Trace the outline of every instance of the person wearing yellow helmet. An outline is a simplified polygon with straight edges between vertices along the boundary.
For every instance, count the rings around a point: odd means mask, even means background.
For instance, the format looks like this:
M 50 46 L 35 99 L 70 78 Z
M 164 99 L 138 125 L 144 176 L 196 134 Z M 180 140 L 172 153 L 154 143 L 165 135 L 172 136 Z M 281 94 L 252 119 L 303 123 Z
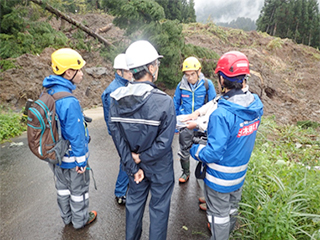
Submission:
M 181 81 L 177 86 L 173 99 L 176 111 L 176 116 L 183 115 L 187 115 L 192 113 L 196 110 L 202 106 L 207 102 L 215 98 L 216 92 L 213 84 L 210 79 L 206 79 L 201 71 L 201 64 L 196 57 L 191 56 L 185 59 L 183 63 L 182 70 L 184 74 Z M 179 129 L 179 141 L 180 149 L 178 153 L 182 169 L 182 174 L 179 179 L 179 183 L 184 183 L 189 180 L 190 172 L 190 162 L 189 158 L 190 156 L 189 149 L 192 145 L 192 141 L 195 131 L 185 128 Z
M 56 100 L 55 105 L 57 114 L 61 124 L 61 131 L 62 137 L 70 143 L 67 153 L 64 156 L 60 165 L 49 164 L 55 176 L 55 184 L 57 191 L 57 200 L 63 222 L 67 225 L 72 223 L 74 228 L 79 229 L 89 224 L 95 220 L 97 215 L 96 211 L 88 212 L 89 202 L 89 189 L 90 177 L 87 169 L 89 153 L 88 145 L 90 137 L 78 99 L 73 96 L 69 96 Z M 86 63 L 80 54 L 74 50 L 69 48 L 63 48 L 55 51 L 51 56 L 52 62 L 51 68 L 56 75 L 51 75 L 45 78 L 43 82 L 43 86 L 50 95 L 61 92 L 73 93 L 71 92 L 77 88 L 75 84 L 79 84 L 83 78 L 83 74 L 82 69 Z

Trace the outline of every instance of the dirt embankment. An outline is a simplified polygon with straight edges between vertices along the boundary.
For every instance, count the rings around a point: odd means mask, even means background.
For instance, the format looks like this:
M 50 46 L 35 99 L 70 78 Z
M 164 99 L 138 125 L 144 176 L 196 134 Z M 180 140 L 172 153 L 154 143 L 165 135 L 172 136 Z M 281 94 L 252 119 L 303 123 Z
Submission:
M 277 120 L 281 123 L 293 123 L 303 120 L 309 120 L 320 122 L 320 52 L 313 48 L 293 43 L 291 40 L 274 38 L 254 31 L 248 32 L 223 28 L 218 28 L 212 24 L 196 24 L 184 25 L 184 30 L 186 42 L 212 49 L 220 55 L 231 50 L 237 50 L 246 54 L 249 58 L 251 71 L 250 90 L 260 96 L 264 104 L 265 115 L 275 115 Z M 50 56 L 54 49 L 47 48 L 38 56 L 26 54 L 16 59 L 17 68 L 8 70 L 0 74 L 0 105 L 7 105 L 18 109 L 24 106 L 26 99 L 31 98 L 36 99 L 41 91 L 41 84 L 44 77 L 52 74 L 50 67 Z M 100 98 L 103 91 L 114 78 L 114 73 L 111 62 L 107 62 L 99 56 L 98 52 L 81 52 L 87 63 L 84 73 L 84 80 L 77 88 L 75 94 L 80 100 L 83 108 L 88 108 L 102 104 Z M 78 21 L 85 20 L 88 26 L 97 30 L 112 22 L 112 17 L 99 14 L 89 14 L 84 16 L 74 16 Z M 109 32 L 101 33 L 103 37 L 112 42 L 121 40 L 126 42 L 123 31 L 114 26 Z M 61 26 L 59 20 L 52 20 L 55 27 Z M 170 95 L 174 92 L 168 89 Z

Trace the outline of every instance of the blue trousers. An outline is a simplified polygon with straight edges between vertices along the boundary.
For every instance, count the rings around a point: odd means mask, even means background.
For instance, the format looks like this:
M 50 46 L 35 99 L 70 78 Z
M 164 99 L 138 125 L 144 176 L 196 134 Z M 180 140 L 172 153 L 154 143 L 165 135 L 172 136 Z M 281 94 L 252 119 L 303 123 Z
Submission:
M 118 197 L 125 196 L 127 191 L 129 181 L 127 173 L 122 169 L 122 164 L 120 163 L 118 176 L 117 179 L 115 186 L 115 190 L 114 192 L 116 197 Z
M 151 196 L 149 206 L 150 221 L 149 232 L 149 239 L 156 240 L 165 240 L 167 236 L 167 228 L 170 209 L 171 196 L 173 191 L 174 185 L 173 172 L 168 171 L 168 174 L 162 178 L 154 174 L 149 177 L 147 176 L 138 184 L 135 183 L 133 177 L 129 177 L 129 188 L 126 203 L 126 240 L 139 240 L 141 237 L 143 215 L 149 192 L 151 193 Z

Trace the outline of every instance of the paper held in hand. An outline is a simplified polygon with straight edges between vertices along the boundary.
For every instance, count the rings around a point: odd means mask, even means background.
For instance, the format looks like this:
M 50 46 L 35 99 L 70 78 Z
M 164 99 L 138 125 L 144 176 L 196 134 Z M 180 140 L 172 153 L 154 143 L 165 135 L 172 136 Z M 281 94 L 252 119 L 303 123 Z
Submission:
M 193 120 L 181 121 L 187 116 L 189 115 L 179 115 L 176 117 L 177 121 L 176 128 L 179 130 L 183 128 L 187 127 L 187 123 L 193 121 L 195 120 Z

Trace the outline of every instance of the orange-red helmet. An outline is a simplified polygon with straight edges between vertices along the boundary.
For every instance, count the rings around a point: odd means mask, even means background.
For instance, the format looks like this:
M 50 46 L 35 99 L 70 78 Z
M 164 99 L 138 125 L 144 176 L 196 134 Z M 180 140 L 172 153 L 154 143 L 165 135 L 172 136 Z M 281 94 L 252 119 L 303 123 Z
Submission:
M 249 62 L 246 56 L 242 53 L 238 51 L 231 51 L 222 55 L 218 61 L 217 66 L 215 70 L 215 73 L 221 72 L 228 77 L 235 77 L 241 75 L 249 75 L 250 73 L 249 66 Z

